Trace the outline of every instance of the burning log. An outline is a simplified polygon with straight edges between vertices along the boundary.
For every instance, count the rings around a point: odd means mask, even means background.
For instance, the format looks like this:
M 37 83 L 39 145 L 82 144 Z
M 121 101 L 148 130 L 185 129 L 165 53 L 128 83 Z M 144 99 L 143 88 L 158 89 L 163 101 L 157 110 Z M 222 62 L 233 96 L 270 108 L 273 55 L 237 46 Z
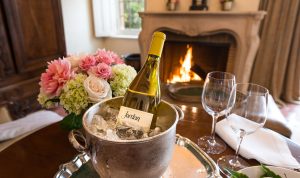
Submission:
M 185 82 L 189 82 L 192 81 L 201 80 L 200 76 L 196 75 L 196 73 L 191 70 L 192 60 L 192 47 L 187 46 L 188 49 L 184 59 L 180 58 L 180 62 L 181 66 L 179 69 L 179 72 L 174 74 L 173 75 L 170 79 L 171 80 L 167 80 L 167 83 Z M 196 67 L 196 69 L 200 68 L 202 70 L 200 67 Z M 206 76 L 206 73 L 203 74 L 205 74 L 204 77 Z M 198 69 L 197 71 L 199 71 Z
M 194 64 L 191 68 L 191 70 L 203 79 L 205 79 L 207 74 L 207 72 L 206 72 L 201 68 L 202 67 L 196 64 Z

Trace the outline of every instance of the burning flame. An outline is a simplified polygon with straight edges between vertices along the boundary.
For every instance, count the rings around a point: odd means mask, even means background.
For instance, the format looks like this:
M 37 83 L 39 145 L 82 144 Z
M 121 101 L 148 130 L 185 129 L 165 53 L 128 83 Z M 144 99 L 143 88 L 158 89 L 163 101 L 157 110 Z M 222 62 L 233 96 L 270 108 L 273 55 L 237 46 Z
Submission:
M 192 80 L 201 80 L 201 78 L 196 74 L 190 70 L 192 66 L 192 47 L 187 46 L 188 49 L 184 59 L 183 61 L 181 57 L 180 60 L 180 62 L 181 66 L 179 70 L 179 74 L 173 74 L 172 78 L 167 80 L 167 83 L 185 82 L 188 82 Z

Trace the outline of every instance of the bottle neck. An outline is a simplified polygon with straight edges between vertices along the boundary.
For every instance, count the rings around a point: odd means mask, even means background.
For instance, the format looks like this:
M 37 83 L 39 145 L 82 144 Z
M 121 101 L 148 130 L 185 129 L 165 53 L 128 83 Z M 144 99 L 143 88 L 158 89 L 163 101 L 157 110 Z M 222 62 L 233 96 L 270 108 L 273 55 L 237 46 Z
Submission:
M 159 71 L 160 57 L 155 55 L 149 54 L 146 61 L 145 65 L 143 67 L 147 68 L 152 75 L 154 74 L 158 76 L 159 75 Z
M 148 62 L 148 61 L 151 62 L 155 60 L 155 61 L 159 62 L 160 60 L 160 56 L 155 55 L 151 54 L 148 54 L 147 61 L 146 62 Z
M 160 62 L 160 57 L 156 55 L 150 54 L 148 54 L 147 59 L 141 70 L 151 70 L 153 72 L 158 74 L 158 70 Z M 147 69 L 144 69 L 145 68 Z M 154 70 L 156 71 L 153 71 Z

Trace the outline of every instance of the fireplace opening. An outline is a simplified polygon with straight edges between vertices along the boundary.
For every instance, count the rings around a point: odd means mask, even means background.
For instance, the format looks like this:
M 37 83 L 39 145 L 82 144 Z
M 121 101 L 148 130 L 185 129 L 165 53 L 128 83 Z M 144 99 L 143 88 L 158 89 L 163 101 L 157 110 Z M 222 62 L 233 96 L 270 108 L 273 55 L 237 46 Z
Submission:
M 161 81 L 168 85 L 169 94 L 175 98 L 180 100 L 191 101 L 200 101 L 199 97 L 201 96 L 202 88 L 207 73 L 214 71 L 226 71 L 229 60 L 232 56 L 235 50 L 235 40 L 231 35 L 224 33 L 212 34 L 208 35 L 188 36 L 184 34 L 166 31 L 163 32 L 166 33 L 167 37 L 161 59 L 160 72 Z
M 164 48 L 161 59 L 161 64 L 160 73 L 162 82 L 167 83 L 186 82 L 194 80 L 204 80 L 207 73 L 218 70 L 219 71 L 226 71 L 227 66 L 230 53 L 234 47 L 234 39 L 232 36 L 225 33 L 205 36 L 200 36 L 202 35 L 192 37 L 187 35 L 170 32 L 163 32 L 167 34 L 167 39 L 165 43 Z M 188 63 L 190 65 L 190 69 L 189 76 L 182 76 L 182 70 L 186 70 L 185 65 Z M 195 77 L 195 74 L 201 78 Z M 187 62 L 188 59 L 191 62 Z
M 200 81 L 201 79 L 201 73 L 196 73 L 192 70 L 192 66 L 194 68 L 195 65 L 192 60 L 193 56 L 193 47 L 189 45 L 187 45 L 187 49 L 186 53 L 184 57 L 180 57 L 178 67 L 174 68 L 174 70 L 169 73 L 167 81 L 167 83 L 187 82 L 194 81 Z

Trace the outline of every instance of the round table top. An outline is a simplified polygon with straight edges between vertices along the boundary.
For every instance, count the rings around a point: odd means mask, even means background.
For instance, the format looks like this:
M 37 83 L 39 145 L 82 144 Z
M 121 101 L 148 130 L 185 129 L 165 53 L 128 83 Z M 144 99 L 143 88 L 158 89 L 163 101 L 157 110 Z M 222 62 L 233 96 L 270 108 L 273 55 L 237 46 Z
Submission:
M 0 177 L 11 178 L 15 178 L 20 177 L 24 178 L 41 177 L 53 177 L 58 170 L 60 164 L 68 162 L 79 153 L 72 147 L 68 140 L 68 134 L 69 132 L 60 128 L 59 123 L 57 123 L 46 127 L 30 135 L 15 143 L 0 153 Z M 177 133 L 191 140 L 196 143 L 199 137 L 210 134 L 212 121 L 211 117 L 203 110 L 200 103 L 196 103 L 180 102 L 167 98 L 169 102 L 174 103 L 181 107 L 184 111 L 185 115 L 184 119 L 179 122 L 177 126 Z M 295 158 L 300 160 L 300 146 L 287 139 L 288 144 L 293 155 L 298 157 Z M 216 155 L 210 155 L 215 161 L 223 155 L 234 154 L 234 150 L 228 146 L 224 153 Z M 246 160 L 251 165 L 258 165 L 259 163 L 255 160 Z

